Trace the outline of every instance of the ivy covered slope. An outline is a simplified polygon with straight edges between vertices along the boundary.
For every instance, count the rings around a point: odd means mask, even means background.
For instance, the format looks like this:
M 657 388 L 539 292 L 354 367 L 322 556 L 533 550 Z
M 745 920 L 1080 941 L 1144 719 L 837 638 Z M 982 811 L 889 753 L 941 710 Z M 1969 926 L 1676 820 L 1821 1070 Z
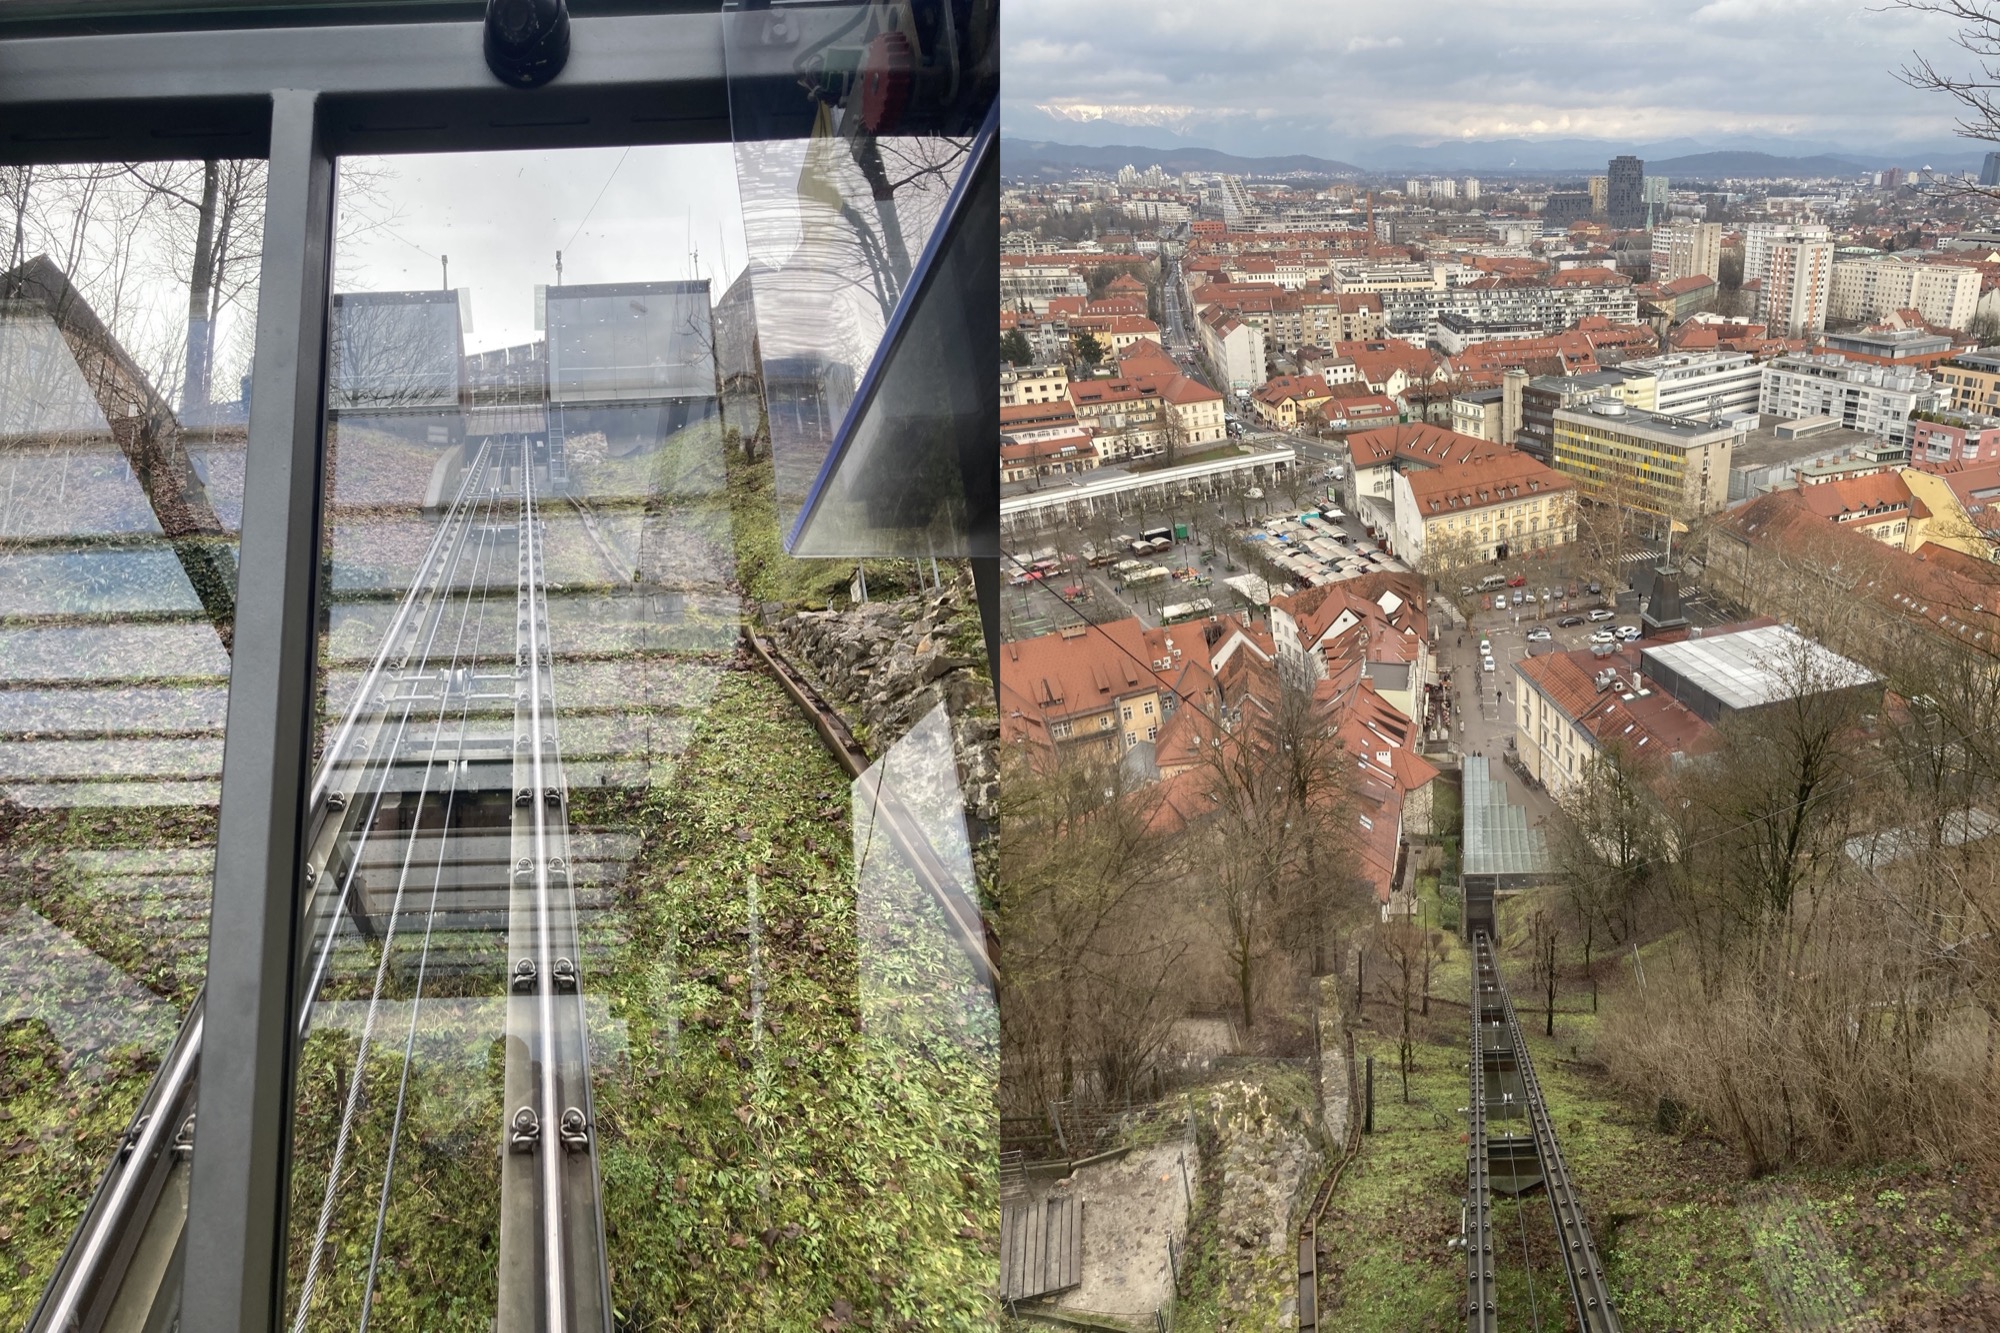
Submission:
M 778 685 L 739 659 L 725 677 L 670 781 L 655 783 L 639 809 L 589 809 L 616 796 L 580 791 L 572 816 L 581 824 L 637 824 L 646 839 L 620 891 L 623 911 L 597 914 L 607 933 L 587 951 L 630 1045 L 627 1069 L 599 1079 L 597 1109 L 614 1300 L 626 1329 L 643 1330 L 983 1329 L 991 1326 L 997 1252 L 988 1230 L 997 1212 L 992 1089 L 980 1042 L 941 1019 L 937 1031 L 910 1031 L 910 1022 L 862 1026 L 848 782 Z M 956 995 L 941 921 L 900 933 L 902 980 L 935 980 L 948 1012 Z
M 214 837 L 212 809 L 46 810 L 31 812 L 0 802 L 0 919 L 16 946 L 0 964 L 0 1329 L 24 1326 L 201 981 L 206 949 L 206 890 Z

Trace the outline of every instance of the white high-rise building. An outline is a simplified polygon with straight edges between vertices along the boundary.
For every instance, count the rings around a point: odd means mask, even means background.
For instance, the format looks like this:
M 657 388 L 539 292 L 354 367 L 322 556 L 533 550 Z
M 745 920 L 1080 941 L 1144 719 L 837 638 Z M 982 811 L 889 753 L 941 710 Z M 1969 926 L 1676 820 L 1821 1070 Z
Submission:
M 1696 275 L 1719 279 L 1722 227 L 1716 223 L 1679 221 L 1669 225 L 1656 227 L 1652 234 L 1652 279 L 1656 282 L 1665 282 Z
M 1763 284 L 1763 316 L 1773 335 L 1796 339 L 1825 328 L 1834 248 L 1830 240 L 1780 240 L 1771 244 Z
M 1777 242 L 1787 240 L 1830 240 L 1830 230 L 1825 224 L 1793 222 L 1762 222 L 1747 224 L 1743 230 L 1744 250 L 1743 282 L 1761 279 L 1767 275 L 1770 247 Z
M 1404 194 L 1411 198 L 1422 198 L 1425 193 L 1424 182 L 1416 177 L 1406 180 Z
M 1469 200 L 1476 200 L 1480 198 L 1480 181 L 1474 177 L 1465 178 L 1463 189 L 1464 197 Z
M 1450 178 L 1437 179 L 1430 183 L 1430 193 L 1433 198 L 1451 199 L 1456 197 L 1457 191 L 1457 182 Z
M 1838 320 L 1874 320 L 1903 309 L 1914 309 L 1927 324 L 1959 330 L 1970 326 L 1980 295 L 1980 271 L 1967 266 L 1912 262 L 1882 257 L 1838 262 L 1833 265 L 1829 296 L 1828 317 Z

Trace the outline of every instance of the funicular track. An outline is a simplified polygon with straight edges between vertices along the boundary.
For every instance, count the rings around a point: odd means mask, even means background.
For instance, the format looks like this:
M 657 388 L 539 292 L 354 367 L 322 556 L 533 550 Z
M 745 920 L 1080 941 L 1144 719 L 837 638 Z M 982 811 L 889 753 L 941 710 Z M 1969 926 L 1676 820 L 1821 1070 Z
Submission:
M 1618 1333 L 1622 1329 L 1580 1197 L 1565 1164 L 1523 1034 L 1500 973 L 1490 937 L 1482 930 L 1473 937 L 1474 963 L 1471 992 L 1467 1169 L 1462 1242 L 1467 1258 L 1465 1322 L 1470 1333 L 1497 1333 L 1499 1300 L 1492 1201 L 1496 1192 L 1519 1198 L 1539 1187 L 1547 1192 L 1577 1325 L 1588 1333 Z
M 491 977 L 489 991 L 505 995 L 504 1123 L 491 1127 L 501 1163 L 499 1333 L 601 1333 L 611 1322 L 565 785 L 556 715 L 536 476 L 522 441 L 493 437 L 480 445 L 323 752 L 311 791 L 300 912 L 302 948 L 296 1033 L 302 1042 L 330 985 L 366 994 L 360 1041 L 322 1202 L 297 1222 L 315 1229 L 290 1328 L 311 1328 L 333 1207 L 370 1043 L 401 1045 L 402 1071 L 361 1301 L 364 1327 L 372 1300 L 426 974 L 467 966 L 446 941 L 481 931 L 506 939 L 505 974 Z M 146 1093 L 28 1327 L 30 1332 L 147 1333 L 173 1326 L 194 1134 L 204 1005 L 199 996 Z M 407 1033 L 378 1029 L 393 951 L 408 1017 Z M 336 945 L 365 939 L 378 955 L 372 978 L 341 972 Z

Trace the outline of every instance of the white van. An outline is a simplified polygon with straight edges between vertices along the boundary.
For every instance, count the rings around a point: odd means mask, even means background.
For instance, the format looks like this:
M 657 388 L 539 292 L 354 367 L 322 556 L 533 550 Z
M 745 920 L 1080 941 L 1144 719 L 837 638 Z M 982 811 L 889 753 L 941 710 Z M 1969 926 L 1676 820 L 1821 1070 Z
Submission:
M 1490 592 L 1504 586 L 1507 578 L 1502 574 L 1494 573 L 1482 577 L 1478 585 L 1479 592 Z

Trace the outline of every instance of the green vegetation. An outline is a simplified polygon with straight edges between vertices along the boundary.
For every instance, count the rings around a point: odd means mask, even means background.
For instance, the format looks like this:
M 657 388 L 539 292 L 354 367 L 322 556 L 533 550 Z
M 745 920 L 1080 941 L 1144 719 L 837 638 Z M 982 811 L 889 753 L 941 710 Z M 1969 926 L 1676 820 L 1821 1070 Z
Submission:
M 1131 465 L 1127 470 L 1136 473 L 1204 463 L 1237 456 L 1243 451 L 1233 442 L 1198 452 L 1184 453 L 1170 460 L 1164 455 Z
M 746 596 L 754 603 L 777 603 L 791 609 L 819 609 L 845 604 L 857 561 L 795 559 L 785 554 L 779 528 L 774 473 L 767 455 L 755 463 L 744 460 L 735 431 L 728 432 L 725 454 L 728 461 L 727 493 L 735 546 L 736 576 Z M 870 598 L 891 598 L 917 591 L 918 572 L 914 561 L 867 561 L 865 565 Z
M 0 1003 L 0 1231 L 0 1327 L 24 1325 L 117 1145 L 204 971 L 207 867 L 214 836 L 213 810 L 44 810 L 29 814 L 0 802 L 0 919 L 19 929 L 36 917 L 74 943 L 55 956 L 18 956 L 22 973 L 0 963 L 8 982 Z M 138 984 L 130 995 L 106 995 L 101 982 L 113 972 Z M 116 860 L 117 897 L 94 872 L 104 857 Z M 72 966 L 87 951 L 104 961 L 90 972 Z M 194 886 L 201 911 L 189 921 L 188 884 Z M 144 1026 L 125 1022 L 137 1008 L 147 1011 Z
M 1555 1038 L 1541 1036 L 1541 1000 L 1531 984 L 1526 922 L 1550 895 L 1532 893 L 1502 902 L 1503 964 L 1569 1168 L 1580 1186 L 1627 1330 L 1766 1330 L 1832 1326 L 1860 1314 L 1930 1326 L 1953 1300 L 1978 1298 L 2000 1264 L 2000 1224 L 1983 1183 L 1960 1170 L 1904 1164 L 1834 1170 L 1797 1168 L 1746 1181 L 1730 1148 L 1699 1133 L 1662 1133 L 1654 1108 L 1635 1105 L 1611 1088 L 1594 1056 L 1598 1026 L 1579 984 L 1567 980 L 1558 997 Z M 1405 1105 L 1395 1077 L 1397 1016 L 1378 1000 L 1357 1032 L 1357 1055 L 1376 1057 L 1376 1127 L 1344 1177 L 1322 1226 L 1322 1297 L 1344 1331 L 1458 1328 L 1463 1257 L 1444 1247 L 1458 1232 L 1463 1188 L 1467 951 L 1451 939 L 1446 961 L 1432 973 L 1433 998 Z M 1503 1331 L 1531 1327 L 1527 1272 L 1545 1325 L 1568 1302 L 1545 1197 L 1535 1194 L 1520 1204 L 1495 1201 Z M 1602 1002 L 1609 1011 L 1625 994 L 1607 987 Z
M 894 1021 L 865 1006 L 855 954 L 856 927 L 845 779 L 775 685 L 757 673 L 731 673 L 673 783 L 654 787 L 640 815 L 653 834 L 624 885 L 626 934 L 607 945 L 612 1014 L 626 1025 L 631 1068 L 599 1083 L 604 1173 L 616 1302 L 632 1329 L 806 1329 L 837 1316 L 864 1328 L 967 1329 L 984 1327 L 995 1258 L 985 1228 L 998 1207 L 991 1167 L 991 1033 L 955 1029 L 950 945 L 940 923 L 904 933 L 890 965 L 935 993 Z

